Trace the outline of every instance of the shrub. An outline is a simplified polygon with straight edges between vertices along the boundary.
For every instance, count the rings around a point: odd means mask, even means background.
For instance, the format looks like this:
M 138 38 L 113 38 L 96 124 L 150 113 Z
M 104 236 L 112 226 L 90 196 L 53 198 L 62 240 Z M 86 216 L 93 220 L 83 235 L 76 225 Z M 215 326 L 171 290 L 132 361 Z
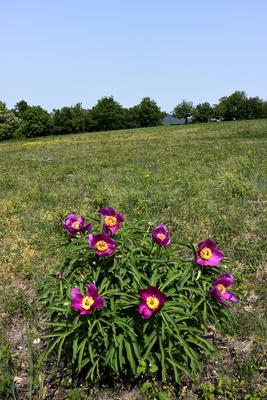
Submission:
M 181 374 L 193 375 L 200 367 L 202 358 L 215 352 L 214 345 L 202 336 L 209 324 L 220 324 L 224 321 L 230 321 L 229 309 L 223 306 L 225 299 L 236 301 L 235 296 L 225 289 L 233 280 L 232 275 L 224 275 L 231 278 L 231 282 L 224 285 L 224 280 L 217 281 L 219 270 L 218 265 L 224 256 L 215 243 L 210 240 L 200 243 L 197 253 L 192 244 L 172 243 L 170 231 L 162 224 L 153 230 L 143 222 L 124 223 L 122 214 L 110 209 L 100 209 L 101 218 L 93 225 L 97 232 L 105 231 L 100 234 L 90 234 L 88 239 L 84 229 L 84 219 L 79 233 L 78 218 L 74 219 L 76 234 L 71 234 L 68 229 L 67 236 L 60 245 L 64 248 L 64 259 L 60 266 L 43 285 L 41 299 L 50 331 L 46 336 L 49 341 L 48 354 L 56 350 L 58 363 L 63 355 L 75 373 L 79 374 L 92 381 L 105 377 L 115 375 L 137 377 L 141 375 L 157 374 L 163 382 L 170 373 L 177 382 Z M 111 229 L 117 222 L 116 229 Z
M 0 141 L 18 137 L 18 129 L 20 125 L 21 121 L 14 113 L 14 112 L 8 110 L 4 111 L 0 111 Z

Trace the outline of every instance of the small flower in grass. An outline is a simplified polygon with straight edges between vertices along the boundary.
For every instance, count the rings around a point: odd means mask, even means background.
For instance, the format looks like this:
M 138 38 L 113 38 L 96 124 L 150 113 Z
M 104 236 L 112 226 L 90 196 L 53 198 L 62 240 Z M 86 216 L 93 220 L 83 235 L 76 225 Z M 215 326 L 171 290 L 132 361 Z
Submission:
M 88 284 L 87 287 L 88 289 L 85 296 L 83 296 L 79 289 L 75 288 L 74 287 L 71 291 L 71 307 L 73 310 L 80 311 L 80 312 L 79 316 L 92 314 L 93 307 L 94 308 L 102 309 L 104 305 L 104 299 L 102 296 L 98 296 L 98 291 L 95 285 L 93 284 Z
M 120 228 L 121 224 L 124 220 L 123 214 L 121 213 L 116 213 L 116 211 L 112 208 L 101 208 L 99 211 L 100 215 L 103 216 L 104 222 L 104 227 L 107 232 L 112 232 L 110 233 L 115 234 L 118 229 Z
M 90 234 L 88 238 L 88 243 L 90 247 L 96 249 L 96 253 L 98 256 L 102 256 L 111 255 L 115 252 L 116 248 L 116 243 L 108 234 L 104 233 L 100 234 Z
M 88 231 L 92 229 L 92 225 L 90 224 L 84 225 L 84 221 L 85 219 L 83 216 L 79 217 L 78 217 L 74 214 L 69 214 L 66 220 L 67 221 L 62 221 L 62 223 L 64 227 L 67 231 L 70 236 L 73 236 L 80 232 Z
M 224 253 L 221 251 L 217 249 L 217 243 L 214 242 L 210 240 L 205 240 L 207 241 L 200 242 L 198 245 L 197 255 L 196 262 L 198 264 L 208 266 L 217 266 L 224 258 Z
M 139 291 L 138 293 L 141 299 L 141 302 L 138 308 L 138 312 L 142 315 L 142 319 L 146 319 L 150 318 L 153 314 L 159 310 L 168 299 L 168 297 L 157 288 L 154 286 L 150 286 L 147 288 Z
M 152 238 L 154 242 L 162 246 L 167 246 L 169 245 L 171 241 L 170 236 L 170 230 L 167 230 L 167 228 L 165 225 L 161 224 L 160 224 L 155 228 L 153 229 L 152 234 Z
M 212 283 L 212 287 L 209 292 L 209 294 L 212 294 L 220 305 L 224 305 L 222 304 L 227 301 L 238 302 L 238 298 L 230 291 L 226 289 L 231 286 L 233 284 L 234 280 L 234 279 L 233 275 L 229 274 L 225 274 L 218 278 L 217 280 Z

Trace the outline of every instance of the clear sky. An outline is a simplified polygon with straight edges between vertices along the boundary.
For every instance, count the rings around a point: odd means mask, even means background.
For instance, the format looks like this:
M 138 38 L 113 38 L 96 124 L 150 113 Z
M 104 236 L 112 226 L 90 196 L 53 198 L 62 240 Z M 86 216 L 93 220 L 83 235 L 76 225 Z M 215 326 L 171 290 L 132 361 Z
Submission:
M 166 111 L 171 111 L 177 103 L 185 99 L 198 103 L 208 100 L 212 105 L 221 97 L 237 90 L 245 90 L 248 95 L 267 99 L 267 0 L 261 0 L 98 0 L 0 0 L 0 100 L 5 101 L 10 108 L 19 100 L 24 99 L 31 105 L 40 105 L 49 110 L 81 102 L 85 108 L 91 108 L 100 97 L 111 95 L 125 107 L 137 104 L 144 96 L 150 96 Z

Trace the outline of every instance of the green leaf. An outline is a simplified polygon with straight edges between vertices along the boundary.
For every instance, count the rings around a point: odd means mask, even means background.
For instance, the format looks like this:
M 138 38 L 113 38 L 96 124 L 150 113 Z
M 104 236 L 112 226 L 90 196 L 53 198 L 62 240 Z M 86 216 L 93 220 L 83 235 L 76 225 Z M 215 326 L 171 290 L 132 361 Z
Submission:
M 158 393 L 158 399 L 161 400 L 172 400 L 171 397 L 167 396 L 169 395 L 165 393 L 167 392 L 161 392 L 163 391 L 159 392 Z
M 79 337 L 77 337 L 73 340 L 72 345 L 73 353 L 72 358 L 73 362 L 75 360 L 77 356 L 78 344 Z
M 171 358 L 167 358 L 167 360 L 173 367 L 175 375 L 175 378 L 176 382 L 179 382 L 179 374 L 177 370 L 178 369 L 179 369 L 184 373 L 189 376 L 190 376 L 190 372 L 189 369 L 183 366 L 175 361 Z
M 87 338 L 84 338 L 82 342 L 79 346 L 78 353 L 79 351 L 78 360 L 78 371 L 80 372 L 81 370 L 82 362 L 84 359 L 84 352 L 87 341 Z
M 151 382 L 147 380 L 148 381 L 146 381 L 142 384 L 140 388 L 140 392 L 143 394 L 147 392 L 149 388 L 150 389 L 152 387 L 152 383 Z
M 162 381 L 165 382 L 166 380 L 166 368 L 165 357 L 165 353 L 163 345 L 162 339 L 163 338 L 159 337 L 159 342 L 161 357 L 161 371 Z
M 129 343 L 126 339 L 124 340 L 126 352 L 128 361 L 129 361 L 131 368 L 134 374 L 136 373 L 136 365 L 135 360 L 133 355 L 131 343 Z
M 146 359 L 149 355 L 152 349 L 158 338 L 158 336 L 157 332 L 152 332 L 152 333 L 149 337 L 147 341 L 147 343 L 149 343 L 146 349 L 146 351 L 143 358 Z
M 62 337 L 59 343 L 57 357 L 57 364 L 59 364 L 61 358 L 62 348 L 67 335 L 66 335 Z
M 181 273 L 182 272 L 178 272 L 176 273 L 175 273 L 169 277 L 167 281 L 162 285 L 160 285 L 160 289 L 163 291 L 164 289 L 170 285 L 170 283 L 171 283 L 177 279 L 177 280 L 180 279 Z

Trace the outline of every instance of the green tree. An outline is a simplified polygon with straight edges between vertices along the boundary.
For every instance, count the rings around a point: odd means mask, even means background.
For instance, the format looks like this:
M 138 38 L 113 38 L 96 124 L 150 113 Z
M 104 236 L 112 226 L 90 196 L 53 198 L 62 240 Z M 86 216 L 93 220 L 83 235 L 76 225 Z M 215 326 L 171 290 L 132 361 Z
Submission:
M 139 119 L 139 110 L 138 106 L 133 106 L 135 107 L 130 107 L 129 109 L 125 108 L 123 110 L 123 128 L 128 129 L 136 128 L 140 128 L 141 127 Z
M 12 138 L 18 137 L 19 134 L 18 129 L 20 125 L 21 121 L 15 114 L 13 111 L 7 109 L 4 103 L 0 101 L 0 141 L 5 140 Z
M 263 114 L 263 100 L 262 100 L 258 97 L 251 97 L 247 99 L 246 104 L 246 118 L 249 119 L 253 119 L 262 118 Z
M 111 96 L 109 97 L 104 97 L 99 100 L 96 105 L 92 108 L 91 113 L 94 129 L 97 131 L 101 131 L 121 129 L 124 127 L 124 111 L 122 106 Z
M 136 106 L 138 108 L 134 108 L 133 112 L 137 111 L 140 126 L 143 127 L 155 126 L 159 125 L 162 118 L 162 113 L 159 106 L 157 104 L 154 100 L 150 99 L 150 97 L 146 97 L 141 100 L 140 104 Z
M 65 134 L 72 133 L 73 131 L 72 122 L 72 118 L 71 107 L 64 107 L 61 109 L 54 109 L 52 113 L 52 115 L 53 133 L 58 134 Z
M 4 112 L 8 111 L 7 106 L 6 108 L 6 103 L 2 101 L 0 101 L 0 112 Z
M 214 104 L 212 108 L 212 117 L 219 119 L 224 119 L 225 113 L 225 107 L 224 103 L 217 103 L 219 104 Z
M 209 120 L 213 115 L 213 110 L 210 104 L 211 103 L 205 102 L 203 103 L 201 103 L 196 106 L 193 112 L 194 121 L 199 122 L 208 122 Z
M 15 108 L 15 112 L 21 115 L 24 112 L 30 107 L 25 100 L 22 100 L 17 103 L 16 104 L 14 110 Z
M 267 118 L 267 101 L 263 101 L 262 106 L 262 116 L 263 118 Z
M 229 96 L 225 96 L 220 99 L 219 98 L 219 103 L 220 107 L 224 109 L 224 114 L 223 116 L 225 120 L 233 120 L 246 119 L 247 113 L 247 97 L 245 92 L 243 91 L 235 91 L 234 93 Z
M 176 106 L 173 111 L 173 116 L 177 117 L 178 118 L 184 118 L 186 125 L 188 122 L 188 118 L 192 116 L 194 111 L 193 107 L 193 103 L 189 101 L 184 100 Z
M 81 103 L 77 103 L 75 106 L 69 107 L 64 107 L 61 109 L 54 109 L 52 113 L 53 133 L 58 134 L 63 134 L 83 132 L 87 132 L 92 130 L 93 124 L 91 115 L 90 110 L 83 109 Z
M 19 128 L 19 135 L 26 137 L 32 137 L 46 135 L 51 133 L 52 125 L 51 117 L 49 113 L 40 106 L 29 106 L 23 110 L 17 111 L 17 115 L 21 118 L 22 121 Z

